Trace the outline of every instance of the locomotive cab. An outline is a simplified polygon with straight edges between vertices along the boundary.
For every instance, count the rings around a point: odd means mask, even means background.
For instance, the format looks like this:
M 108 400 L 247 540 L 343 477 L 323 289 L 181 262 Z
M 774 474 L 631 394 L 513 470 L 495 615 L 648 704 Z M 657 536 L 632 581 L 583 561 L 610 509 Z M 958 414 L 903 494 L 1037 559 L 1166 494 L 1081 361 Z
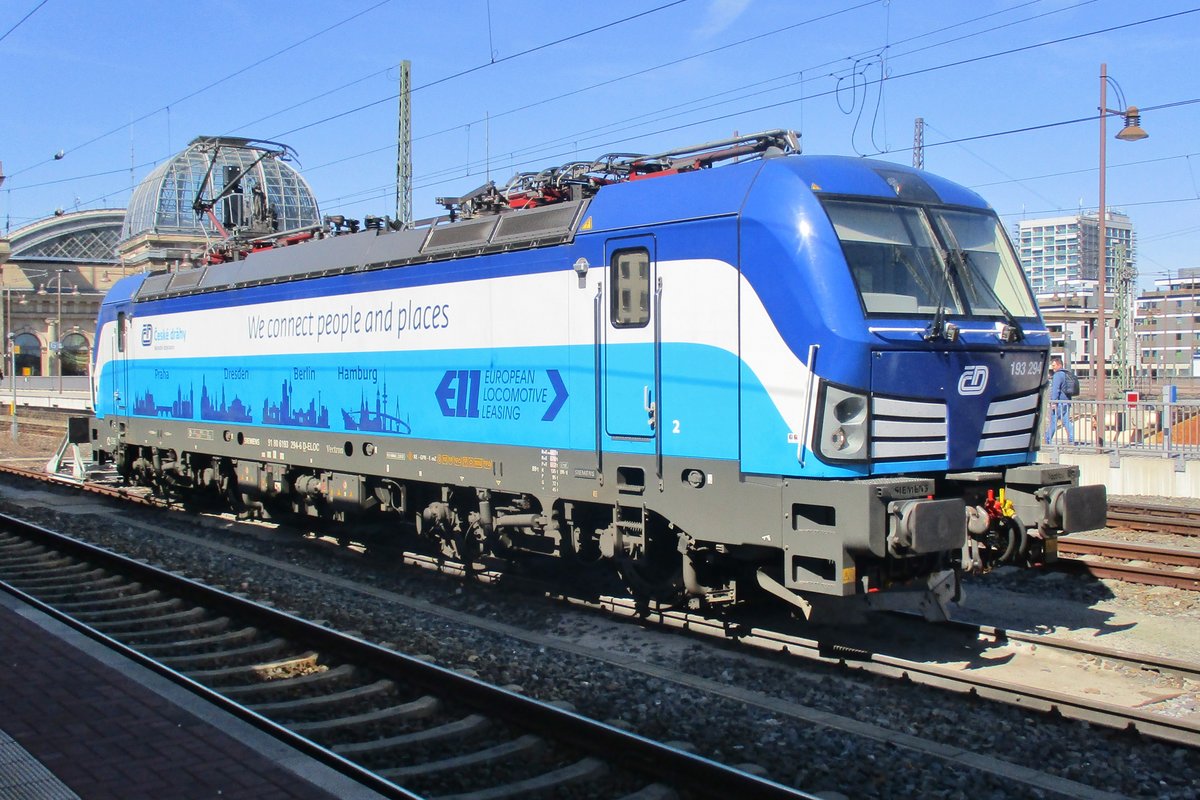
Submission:
M 820 582 L 858 582 L 853 591 L 880 589 L 909 575 L 928 574 L 943 606 L 950 583 L 936 565 L 960 571 L 985 568 L 997 563 L 1033 563 L 1054 558 L 1056 536 L 1104 524 L 1105 487 L 1079 487 L 1077 467 L 1034 464 L 1050 340 L 1018 261 L 995 213 L 971 191 L 925 173 L 879 162 L 843 159 L 795 160 L 791 174 L 759 176 L 762 204 L 748 203 L 757 236 L 742 265 L 752 276 L 764 261 L 789 250 L 797 253 L 792 295 L 773 301 L 781 308 L 789 299 L 808 313 L 781 327 L 808 373 L 791 418 L 797 454 L 756 452 L 750 470 L 776 469 L 796 475 L 830 478 L 819 487 L 797 484 L 790 510 L 793 531 L 785 531 L 785 571 L 780 586 L 797 591 Z M 829 548 L 818 535 L 837 529 L 845 548 Z M 783 396 L 783 384 L 768 389 Z

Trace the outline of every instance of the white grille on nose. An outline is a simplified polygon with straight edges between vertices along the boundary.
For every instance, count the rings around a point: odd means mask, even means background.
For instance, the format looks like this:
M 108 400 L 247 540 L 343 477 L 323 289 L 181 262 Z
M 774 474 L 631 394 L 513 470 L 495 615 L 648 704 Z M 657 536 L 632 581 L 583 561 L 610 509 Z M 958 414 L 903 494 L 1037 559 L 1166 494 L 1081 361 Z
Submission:
M 1039 397 L 1037 389 L 1028 393 L 1007 399 L 993 401 L 989 406 L 978 452 L 992 454 L 996 453 L 1028 450 L 1031 444 Z
M 872 459 L 929 458 L 943 459 L 947 457 L 947 407 L 945 403 L 873 396 L 871 407 Z

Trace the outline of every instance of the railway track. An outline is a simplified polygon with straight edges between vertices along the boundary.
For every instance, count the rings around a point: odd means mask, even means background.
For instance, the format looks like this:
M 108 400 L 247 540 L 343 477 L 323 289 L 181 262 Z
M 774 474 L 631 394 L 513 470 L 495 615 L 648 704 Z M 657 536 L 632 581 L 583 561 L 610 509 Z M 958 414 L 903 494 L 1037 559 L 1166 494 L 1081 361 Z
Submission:
M 986 698 L 1120 729 L 1129 729 L 1174 743 L 1200 747 L 1200 721 L 1170 718 L 1143 708 L 1143 696 L 1136 705 L 1098 700 L 1089 688 L 1070 680 L 1060 685 L 1042 679 L 1046 672 L 1066 666 L 1077 666 L 1080 659 L 1115 665 L 1131 672 L 1169 676 L 1179 685 L 1200 686 L 1200 666 L 1081 645 L 1064 640 L 1005 631 L 989 626 L 929 626 L 923 622 L 915 624 L 909 653 L 904 646 L 881 648 L 867 636 L 855 640 L 840 636 L 819 639 L 793 629 L 774 629 L 754 623 L 667 609 L 647 609 L 628 598 L 608 597 L 587 600 L 559 594 L 556 598 L 569 604 L 599 609 L 615 617 L 633 619 L 712 638 L 735 640 L 741 645 L 781 653 Z M 403 556 L 406 563 L 463 577 L 468 571 L 450 561 L 409 553 Z M 471 578 L 485 582 L 501 579 L 501 575 L 484 569 L 471 569 Z M 987 670 L 979 667 L 1011 661 L 1017 666 L 1007 671 Z M 935 638 L 944 630 L 954 630 L 949 641 L 937 646 Z M 109 487 L 104 493 L 128 497 L 128 491 Z M 930 653 L 952 655 L 937 661 Z
M 673 791 L 688 797 L 810 797 L 787 787 L 586 718 L 572 712 L 369 643 L 7 516 L 0 518 L 0 580 L 5 589 L 376 790 L 393 797 L 522 797 L 536 793 L 590 797 L 669 797 Z
M 796 625 L 760 625 L 720 616 L 663 608 L 647 609 L 632 598 L 605 596 L 591 600 L 558 594 L 559 601 L 627 619 L 762 650 L 966 694 L 1117 729 L 1131 730 L 1172 743 L 1200 747 L 1200 719 L 1179 719 L 1146 710 L 1143 696 L 1126 706 L 1096 697 L 1112 693 L 1112 686 L 1100 688 L 1068 677 L 1061 681 L 1048 680 L 1045 674 L 1065 667 L 1102 665 L 1106 671 L 1162 675 L 1181 687 L 1200 690 L 1200 664 L 1167 658 L 1160 658 L 1053 637 L 957 621 L 931 625 L 916 615 L 894 614 L 881 626 L 804 634 Z M 405 563 L 465 578 L 468 571 L 453 563 L 407 553 Z M 487 583 L 503 579 L 501 573 L 473 570 L 472 577 Z
M 768 627 L 731 625 L 729 620 L 676 611 L 652 611 L 648 619 L 660 625 L 718 639 L 735 640 L 741 645 L 785 654 L 980 697 L 1117 729 L 1130 730 L 1172 743 L 1200 747 L 1200 719 L 1177 718 L 1140 708 L 1143 698 L 1129 706 L 1096 698 L 1106 690 L 1076 680 L 1050 681 L 1046 673 L 1075 663 L 1105 664 L 1107 668 L 1169 676 L 1181 686 L 1200 687 L 1200 664 L 1151 657 L 1044 636 L 1004 630 L 997 627 L 954 622 L 932 626 L 921 619 L 896 615 L 888 624 L 887 645 L 879 645 L 879 630 L 824 635 L 819 638 Z M 634 618 L 642 613 L 631 600 L 604 597 L 600 602 L 613 615 Z M 907 632 L 896 631 L 895 624 L 909 627 Z M 939 659 L 939 654 L 955 653 L 951 659 Z M 1006 667 L 992 671 L 991 665 Z
M 1107 520 L 1108 527 L 1142 531 L 1167 532 L 1200 537 L 1200 508 L 1191 508 L 1159 504 L 1118 502 L 1109 501 Z
M 1060 557 L 1058 564 L 1072 569 L 1085 571 L 1097 578 L 1109 578 L 1134 583 L 1200 591 L 1200 550 L 1158 547 L 1148 545 L 1069 537 L 1059 540 L 1058 549 Z

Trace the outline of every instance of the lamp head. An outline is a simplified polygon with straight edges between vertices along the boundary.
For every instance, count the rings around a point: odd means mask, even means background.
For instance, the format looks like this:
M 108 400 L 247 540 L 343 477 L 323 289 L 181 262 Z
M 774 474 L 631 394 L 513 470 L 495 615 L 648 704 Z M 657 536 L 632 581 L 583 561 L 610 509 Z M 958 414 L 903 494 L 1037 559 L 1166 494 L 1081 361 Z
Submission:
M 1125 125 L 1123 129 L 1114 137 L 1123 141 L 1138 141 L 1149 137 L 1148 135 L 1140 125 L 1140 115 L 1138 107 L 1130 105 L 1124 113 Z

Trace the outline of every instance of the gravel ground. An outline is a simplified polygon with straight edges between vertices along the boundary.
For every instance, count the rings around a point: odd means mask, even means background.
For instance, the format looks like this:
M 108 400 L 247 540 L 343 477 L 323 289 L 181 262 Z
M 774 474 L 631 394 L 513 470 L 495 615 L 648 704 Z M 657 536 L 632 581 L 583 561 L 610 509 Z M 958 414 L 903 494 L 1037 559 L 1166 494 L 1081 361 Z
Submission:
M 813 792 L 836 792 L 855 797 L 993 798 L 1126 795 L 1131 797 L 1192 798 L 1200 795 L 1200 778 L 1195 751 L 997 704 L 826 667 L 745 654 L 709 643 L 603 619 L 514 591 L 461 582 L 411 569 L 377 568 L 363 558 L 297 538 L 239 536 L 180 516 L 140 510 L 122 511 L 122 519 L 71 515 L 25 503 L 3 502 L 0 506 L 108 546 L 328 623 L 499 684 L 514 684 L 533 697 L 570 702 L 582 713 L 663 741 L 688 741 L 702 754 L 732 764 L 757 763 L 774 779 Z M 968 603 L 959 616 L 978 615 L 1004 627 L 1126 639 L 1133 628 L 1167 631 L 1150 638 L 1176 657 L 1200 660 L 1200 647 L 1180 653 L 1168 633 L 1200 628 L 1194 594 L 1161 592 L 1055 573 L 1005 570 L 968 582 Z M 262 554 L 323 574 L 423 600 L 433 611 L 284 571 L 207 547 L 151 535 L 158 528 L 174 529 Z M 939 749 L 946 753 L 976 753 L 1011 764 L 1018 778 L 1023 767 L 1078 782 L 1083 787 L 1056 792 L 930 755 Z M 795 706 L 856 720 L 868 732 L 865 736 L 796 721 Z M 592 648 L 598 657 L 554 645 L 557 635 Z M 640 662 L 642 669 L 625 669 L 621 661 Z M 14 452 L 2 442 L 0 456 Z

